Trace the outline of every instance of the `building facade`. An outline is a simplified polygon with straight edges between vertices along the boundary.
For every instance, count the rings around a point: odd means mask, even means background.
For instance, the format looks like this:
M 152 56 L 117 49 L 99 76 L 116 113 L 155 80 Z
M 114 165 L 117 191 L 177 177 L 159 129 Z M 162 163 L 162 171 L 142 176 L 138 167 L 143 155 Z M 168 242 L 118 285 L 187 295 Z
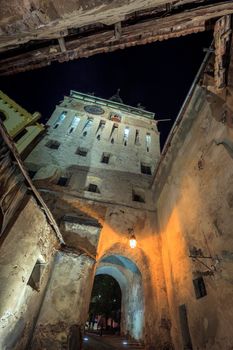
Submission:
M 157 129 L 153 114 L 123 105 L 118 96 L 109 101 L 74 92 L 57 106 L 48 124 L 47 133 L 24 161 L 33 179 L 32 183 L 16 154 L 14 163 L 4 142 L 7 138 L 1 126 L 1 178 L 4 184 L 1 188 L 0 289 L 0 348 L 5 349 L 28 349 L 39 350 L 76 349 L 80 344 L 80 331 L 86 320 L 94 277 L 100 274 L 109 274 L 117 280 L 122 292 L 122 308 L 121 331 L 135 339 L 143 341 L 146 349 L 160 350 L 189 349 L 227 350 L 232 349 L 233 315 L 232 293 L 233 250 L 232 227 L 233 193 L 232 187 L 233 169 L 232 123 L 233 109 L 233 84 L 232 79 L 233 63 L 231 50 L 229 66 L 228 86 L 220 93 L 214 93 L 214 79 L 209 65 L 203 65 L 199 77 L 193 85 L 154 172 L 159 153 Z M 132 234 L 136 237 L 136 248 L 130 248 L 129 241 Z
M 80 266 L 75 267 L 79 260 L 80 252 L 93 259 L 90 269 L 89 260 L 82 272 L 86 277 L 86 284 L 79 287 L 87 293 L 82 298 L 82 304 L 77 306 L 76 323 L 84 324 L 88 309 L 93 279 L 96 274 L 109 274 L 117 280 L 122 289 L 122 312 L 121 331 L 136 339 L 151 342 L 160 316 L 157 304 L 157 312 L 152 316 L 149 311 L 156 298 L 161 298 L 161 284 L 156 285 L 157 292 L 151 297 L 152 280 L 162 272 L 153 272 L 153 265 L 160 257 L 153 254 L 154 238 L 152 234 L 153 224 L 156 220 L 152 197 L 149 188 L 154 170 L 160 154 L 159 135 L 153 113 L 123 104 L 118 93 L 109 100 L 101 99 L 93 96 L 71 91 L 70 96 L 66 97 L 56 108 L 48 122 L 47 133 L 24 161 L 33 178 L 33 182 L 44 198 L 59 225 L 66 247 L 72 251 L 74 257 L 61 256 L 55 267 L 49 293 L 42 308 L 35 334 L 34 347 L 43 336 L 42 330 L 51 320 L 51 314 L 55 313 L 54 324 L 58 323 L 60 318 L 55 310 L 62 305 L 56 305 L 51 301 L 56 299 L 59 304 L 61 298 L 60 291 L 54 289 L 55 284 L 65 280 L 70 282 L 62 292 L 67 300 L 65 314 L 68 315 L 72 306 L 69 301 L 72 281 L 80 270 Z M 129 245 L 129 239 L 133 233 L 136 237 L 138 248 L 133 252 Z M 71 318 L 63 316 L 70 327 Z M 80 298 L 77 284 L 75 295 Z M 148 260 L 150 253 L 153 258 Z M 158 334 L 157 339 L 163 340 Z M 150 299 L 150 303 L 145 302 Z M 59 336 L 59 331 L 55 338 Z
M 156 165 L 160 154 L 159 135 L 153 113 L 136 108 L 130 107 L 116 101 L 106 100 L 72 91 L 70 96 L 65 98 L 56 108 L 48 122 L 48 129 L 46 135 L 29 156 L 26 161 L 28 168 L 35 173 L 34 180 L 50 180 L 52 184 L 65 188 L 65 192 L 75 193 L 86 198 L 135 205 L 142 202 L 144 207 L 151 204 L 151 200 L 146 193 L 147 185 Z

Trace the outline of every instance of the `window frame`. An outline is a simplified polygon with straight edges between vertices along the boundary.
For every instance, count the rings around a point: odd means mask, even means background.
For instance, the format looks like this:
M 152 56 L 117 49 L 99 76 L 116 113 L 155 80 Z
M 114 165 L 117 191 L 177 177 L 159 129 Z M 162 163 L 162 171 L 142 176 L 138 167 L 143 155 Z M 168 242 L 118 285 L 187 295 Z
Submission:
M 59 149 L 59 148 L 61 144 L 61 143 L 56 140 L 51 139 L 47 141 L 45 145 L 47 147 L 50 149 L 56 150 Z M 56 148 L 55 146 L 56 144 Z
M 141 163 L 141 173 L 145 175 L 152 175 L 152 166 L 148 164 L 144 163 Z
M 56 184 L 57 185 L 61 187 L 67 187 L 69 183 L 69 179 L 70 180 L 68 176 L 60 176 Z
M 88 192 L 95 193 L 100 193 L 100 191 L 98 185 L 97 185 L 93 183 L 89 183 L 87 189 Z
M 87 148 L 83 147 L 78 147 L 76 150 L 75 154 L 76 154 L 84 158 L 87 157 L 88 152 L 89 150 Z
M 193 280 L 194 291 L 195 293 L 196 299 L 199 299 L 205 297 L 207 294 L 206 288 L 204 280 L 202 276 L 200 276 L 194 279 Z
M 101 163 L 105 164 L 109 164 L 110 159 L 111 155 L 110 153 L 104 152 L 103 151 L 101 158 Z M 108 161 L 105 161 L 106 160 Z

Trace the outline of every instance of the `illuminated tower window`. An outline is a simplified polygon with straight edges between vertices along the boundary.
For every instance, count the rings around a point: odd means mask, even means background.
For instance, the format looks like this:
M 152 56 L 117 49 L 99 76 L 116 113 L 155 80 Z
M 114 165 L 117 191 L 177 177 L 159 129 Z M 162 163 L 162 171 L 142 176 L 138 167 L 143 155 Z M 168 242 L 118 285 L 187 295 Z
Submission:
M 129 133 L 129 127 L 125 127 L 123 139 L 123 143 L 126 147 L 127 145 Z
M 135 139 L 135 143 L 136 145 L 140 145 L 139 131 L 140 130 L 136 130 Z
M 66 117 L 67 112 L 65 111 L 63 111 L 59 116 L 54 124 L 53 128 L 55 129 L 64 122 L 64 121 Z
M 115 139 L 117 136 L 118 128 L 118 124 L 116 123 L 114 123 L 112 127 L 111 133 L 110 135 L 111 143 L 113 144 L 115 140 Z
M 88 129 L 90 128 L 93 122 L 93 118 L 88 118 L 84 126 L 83 131 L 83 136 L 86 136 L 87 134 Z
M 96 133 L 100 132 L 98 131 L 103 131 L 104 127 L 105 127 L 106 121 L 102 120 L 100 122 Z
M 100 121 L 96 134 L 97 132 L 97 139 L 100 140 L 101 136 L 102 133 L 106 124 L 106 121 L 102 120 Z
M 78 116 L 74 116 L 74 117 L 69 127 L 68 132 L 70 134 L 76 129 L 80 121 L 80 118 Z
M 151 136 L 148 132 L 146 135 L 146 147 L 148 153 L 150 150 L 151 140 Z

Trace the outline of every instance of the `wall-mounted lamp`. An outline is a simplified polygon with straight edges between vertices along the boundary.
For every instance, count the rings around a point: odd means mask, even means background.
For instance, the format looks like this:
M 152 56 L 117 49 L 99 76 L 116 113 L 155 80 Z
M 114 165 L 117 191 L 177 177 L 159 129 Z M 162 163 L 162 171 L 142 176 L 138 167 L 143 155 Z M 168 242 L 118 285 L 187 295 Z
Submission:
M 128 230 L 130 236 L 129 240 L 129 244 L 132 249 L 136 247 L 137 243 L 135 235 L 133 234 L 133 230 L 134 229 L 130 228 Z
M 133 235 L 131 235 L 129 242 L 131 248 L 135 248 L 137 244 L 136 237 Z
M 216 255 L 217 256 L 212 256 L 210 253 L 206 255 L 205 256 L 202 250 L 203 249 L 201 249 L 194 246 L 190 248 L 189 249 L 189 257 L 195 262 L 197 262 L 204 266 L 207 270 L 201 271 L 197 270 L 198 274 L 204 276 L 210 276 L 214 275 L 215 272 L 217 272 L 217 267 L 220 263 L 220 258 Z M 207 259 L 211 260 L 210 261 L 210 263 L 209 263 L 205 261 L 209 261 Z M 212 260 L 212 264 L 211 262 Z

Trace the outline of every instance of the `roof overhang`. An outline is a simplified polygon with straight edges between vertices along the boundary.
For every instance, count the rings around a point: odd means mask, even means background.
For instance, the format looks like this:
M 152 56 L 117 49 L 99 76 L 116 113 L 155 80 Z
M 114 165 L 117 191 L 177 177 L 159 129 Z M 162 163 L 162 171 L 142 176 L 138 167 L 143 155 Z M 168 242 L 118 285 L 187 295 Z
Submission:
M 1 6 L 2 10 L 0 17 L 0 75 L 6 75 L 25 71 L 49 65 L 53 62 L 63 62 L 100 53 L 109 52 L 127 47 L 149 43 L 199 32 L 214 28 L 216 20 L 233 13 L 232 1 L 212 0 L 198 0 L 194 1 L 188 0 L 171 1 L 167 0 L 136 0 L 132 1 L 124 0 L 101 0 L 69 1 L 55 0 L 51 2 L 32 1 L 16 0 L 10 1 L 2 0 Z

